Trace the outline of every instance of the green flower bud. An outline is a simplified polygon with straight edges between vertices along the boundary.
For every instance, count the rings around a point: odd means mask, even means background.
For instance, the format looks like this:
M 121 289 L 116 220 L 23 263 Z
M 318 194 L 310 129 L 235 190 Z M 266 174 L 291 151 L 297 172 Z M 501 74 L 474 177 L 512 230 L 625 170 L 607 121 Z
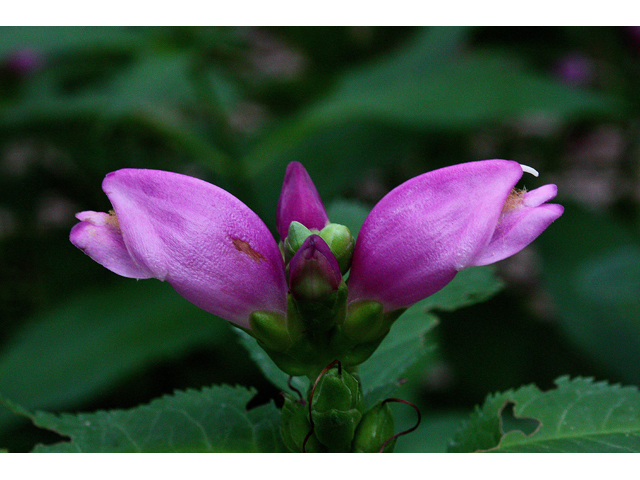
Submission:
M 300 223 L 296 221 L 292 221 L 289 227 L 288 233 L 283 245 L 284 246 L 285 262 L 287 265 L 291 259 L 299 249 L 307 238 L 313 233 L 310 230 Z
M 354 302 L 350 305 L 344 322 L 342 326 L 342 333 L 349 338 L 360 343 L 367 343 L 376 340 L 387 333 L 387 329 L 384 321 L 383 308 L 381 302 L 366 300 Z
M 360 453 L 378 453 L 383 444 L 394 435 L 394 421 L 392 413 L 387 403 L 379 402 L 364 414 L 356 430 L 353 442 L 353 452 Z M 392 452 L 396 442 L 395 437 L 385 445 L 384 452 L 388 453 Z
M 309 413 L 308 406 L 297 401 L 289 395 L 284 395 L 285 401 L 282 410 L 282 435 L 284 443 L 291 451 L 296 453 L 303 452 L 304 445 L 304 451 L 312 453 L 322 453 L 328 451 L 317 439 L 314 434 L 311 434 L 305 444 L 305 439 L 311 430 L 311 425 L 309 421 Z
M 338 262 L 342 274 L 345 274 L 349 270 L 351 263 L 355 241 L 348 228 L 345 226 L 338 224 L 331 223 L 320 231 L 319 235 L 322 237 L 330 248 Z
M 252 335 L 268 348 L 280 352 L 285 352 L 292 344 L 284 316 L 276 313 L 264 311 L 255 311 L 250 314 L 249 321 Z
M 324 373 L 316 385 L 313 395 L 311 407 L 314 425 L 314 434 L 321 443 L 326 447 L 329 452 L 350 452 L 354 434 L 364 411 L 364 403 L 361 385 L 355 377 L 344 370 L 340 372 L 336 367 Z

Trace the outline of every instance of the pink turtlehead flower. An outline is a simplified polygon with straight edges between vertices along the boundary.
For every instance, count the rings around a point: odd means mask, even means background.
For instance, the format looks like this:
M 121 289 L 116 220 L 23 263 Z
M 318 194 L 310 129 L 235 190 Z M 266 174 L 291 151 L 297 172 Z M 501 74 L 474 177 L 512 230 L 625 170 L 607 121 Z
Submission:
M 523 172 L 521 165 L 513 161 L 499 160 L 487 160 L 456 165 L 425 173 L 402 184 L 387 194 L 373 209 L 365 220 L 356 242 L 349 280 L 349 303 L 359 300 L 376 300 L 383 304 L 385 312 L 407 307 L 443 288 L 464 268 L 491 264 L 517 253 L 529 244 L 563 213 L 563 206 L 544 203 L 556 196 L 556 185 L 547 185 L 528 192 L 513 191 Z
M 307 279 L 316 280 L 304 291 L 313 293 L 315 288 L 335 289 L 340 280 L 339 268 L 327 244 L 316 234 L 308 238 L 291 261 L 288 279 L 280 249 L 267 227 L 247 206 L 226 191 L 198 179 L 165 171 L 124 169 L 107 175 L 102 186 L 114 208 L 114 213 L 80 212 L 70 235 L 71 242 L 103 266 L 124 277 L 165 279 L 184 297 L 201 308 L 249 330 L 250 313 L 258 310 L 287 315 L 287 292 L 303 287 Z M 524 172 L 516 161 L 486 160 L 447 167 L 415 177 L 390 192 L 372 210 L 362 227 L 356 242 L 348 284 L 348 304 L 362 300 L 378 300 L 387 312 L 406 307 L 434 293 L 451 281 L 457 272 L 469 266 L 489 264 L 515 254 L 530 243 L 563 213 L 563 206 L 545 203 L 556 195 L 556 187 L 550 184 L 528 192 L 518 192 L 513 189 Z M 278 206 L 277 230 L 284 240 L 293 220 L 316 233 L 329 223 L 317 190 L 301 164 L 294 162 L 288 166 Z
M 103 266 L 122 276 L 133 278 L 156 278 L 170 283 L 178 293 L 199 307 L 245 328 L 249 328 L 249 315 L 256 310 L 266 310 L 286 314 L 287 286 L 282 255 L 270 231 L 258 216 L 237 198 L 220 188 L 198 179 L 175 173 L 152 170 L 122 169 L 107 175 L 102 185 L 116 213 L 80 212 L 76 217 L 82 221 L 74 226 L 70 235 L 71 242 Z

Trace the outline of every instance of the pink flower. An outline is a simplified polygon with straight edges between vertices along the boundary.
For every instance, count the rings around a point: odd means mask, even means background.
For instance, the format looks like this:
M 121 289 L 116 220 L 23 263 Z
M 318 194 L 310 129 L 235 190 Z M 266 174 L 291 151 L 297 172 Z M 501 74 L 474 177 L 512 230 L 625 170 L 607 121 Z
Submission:
M 209 183 L 187 176 L 164 171 L 124 169 L 106 175 L 102 185 L 116 213 L 81 212 L 76 217 L 82 221 L 74 226 L 70 235 L 71 242 L 105 267 L 122 276 L 133 278 L 156 278 L 170 283 L 178 293 L 199 307 L 245 328 L 249 328 L 249 315 L 256 310 L 266 310 L 285 314 L 287 309 L 287 288 L 283 259 L 277 244 L 269 230 L 256 214 L 231 194 Z
M 282 251 L 265 224 L 244 204 L 226 191 L 201 180 L 170 172 L 126 169 L 107 174 L 102 186 L 114 208 L 114 213 L 81 212 L 70 236 L 71 242 L 103 266 L 125 277 L 166 279 L 183 297 L 202 308 L 249 331 L 252 311 L 271 312 L 278 318 L 286 318 L 289 292 L 313 296 L 336 291 L 341 281 L 340 268 L 321 230 L 330 223 L 317 191 L 302 164 L 294 162 L 288 166 L 278 206 L 277 229 L 284 242 L 292 222 L 299 222 L 311 232 L 292 259 L 286 275 Z M 355 244 L 348 285 L 347 307 L 362 300 L 373 300 L 381 303 L 385 312 L 404 308 L 436 292 L 453 279 L 457 272 L 467 267 L 492 263 L 515 254 L 530 243 L 563 213 L 563 206 L 545 203 L 556 195 L 556 187 L 550 184 L 528 192 L 515 192 L 514 187 L 523 174 L 522 167 L 514 161 L 487 160 L 451 166 L 420 175 L 395 188 L 375 206 L 364 223 Z
M 407 181 L 390 192 L 374 207 L 363 224 L 356 242 L 349 280 L 349 303 L 361 300 L 376 300 L 383 304 L 385 312 L 407 307 L 443 288 L 464 268 L 490 264 L 517 253 L 529 244 L 563 213 L 563 206 L 543 203 L 555 197 L 557 190 L 556 185 L 546 185 L 526 193 L 514 191 L 514 187 L 523 174 L 522 167 L 516 162 L 501 160 L 487 160 L 456 165 L 426 173 Z

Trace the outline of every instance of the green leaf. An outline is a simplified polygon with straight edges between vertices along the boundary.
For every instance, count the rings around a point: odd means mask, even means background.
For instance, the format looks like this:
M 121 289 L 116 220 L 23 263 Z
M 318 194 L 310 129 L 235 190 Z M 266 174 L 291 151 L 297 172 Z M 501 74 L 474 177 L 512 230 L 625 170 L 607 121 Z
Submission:
M 90 50 L 97 50 L 104 51 L 108 49 L 119 50 L 136 48 L 142 42 L 151 30 L 145 29 L 137 29 L 121 27 L 100 27 L 96 26 L 90 27 L 83 26 L 67 27 L 5 27 L 0 30 L 0 56 L 8 55 L 20 49 L 29 48 L 45 55 L 67 50 L 85 51 Z
M 226 322 L 199 309 L 182 298 L 167 284 L 154 281 L 138 282 L 127 280 L 108 290 L 75 298 L 46 315 L 32 319 L 18 335 L 6 344 L 0 356 L 0 393 L 31 409 L 57 409 L 79 404 L 113 385 L 119 380 L 156 361 L 180 354 L 195 346 L 204 345 L 222 345 L 234 338 Z M 12 420 L 8 413 L 0 410 L 0 425 Z
M 36 446 L 35 452 L 221 452 L 279 452 L 286 451 L 280 436 L 280 413 L 272 403 L 248 410 L 244 407 L 256 392 L 239 387 L 217 386 L 198 391 L 190 390 L 157 399 L 148 404 L 128 410 L 101 411 L 87 414 L 63 414 L 59 415 L 43 412 L 30 413 L 13 403 L 3 400 L 18 413 L 32 419 L 36 426 L 48 429 L 69 437 L 70 441 L 47 446 Z
M 360 202 L 352 200 L 339 199 L 334 201 L 326 208 L 328 217 L 331 222 L 340 224 L 348 227 L 352 235 L 356 238 L 364 221 L 370 212 L 370 207 Z
M 194 102 L 195 98 L 187 72 L 192 63 L 189 55 L 162 55 L 156 54 L 142 56 L 105 79 L 99 85 L 85 88 L 71 94 L 61 90 L 59 77 L 53 72 L 46 72 L 28 84 L 29 90 L 20 102 L 6 107 L 2 120 L 3 125 L 14 125 L 36 121 L 67 120 L 87 117 L 116 119 L 128 114 L 140 114 L 146 111 L 160 112 L 169 117 L 176 117 L 174 122 L 178 123 L 183 120 L 174 112 L 167 112 L 168 108 L 185 101 Z
M 481 267 L 473 267 L 463 270 L 457 274 L 453 281 L 444 288 L 426 299 L 425 308 L 429 310 L 451 311 L 485 301 L 500 291 L 504 286 L 503 282 L 495 275 L 496 269 L 492 266 L 485 266 Z
M 560 377 L 556 382 L 557 388 L 543 393 L 534 385 L 490 396 L 459 431 L 450 446 L 450 451 L 457 452 L 484 451 L 507 452 L 640 452 L 640 393 L 636 387 L 626 387 L 593 381 L 593 379 Z M 511 419 L 508 410 L 512 405 L 514 414 Z
M 565 212 L 562 218 L 540 237 L 537 242 L 543 261 L 545 283 L 553 299 L 560 325 L 569 339 L 584 352 L 611 370 L 624 381 L 636 384 L 640 383 L 640 371 L 637 367 L 640 356 L 640 244 L 637 239 L 624 230 L 611 219 L 569 204 L 565 204 Z

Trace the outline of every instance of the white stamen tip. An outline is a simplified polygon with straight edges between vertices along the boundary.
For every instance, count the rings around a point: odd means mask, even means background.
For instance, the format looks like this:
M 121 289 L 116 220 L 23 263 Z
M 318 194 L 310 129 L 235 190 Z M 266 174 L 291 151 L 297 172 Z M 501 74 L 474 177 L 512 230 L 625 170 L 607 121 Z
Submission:
M 524 173 L 525 172 L 531 174 L 536 177 L 540 176 L 539 175 L 538 171 L 533 168 L 526 165 L 520 164 L 521 167 Z

